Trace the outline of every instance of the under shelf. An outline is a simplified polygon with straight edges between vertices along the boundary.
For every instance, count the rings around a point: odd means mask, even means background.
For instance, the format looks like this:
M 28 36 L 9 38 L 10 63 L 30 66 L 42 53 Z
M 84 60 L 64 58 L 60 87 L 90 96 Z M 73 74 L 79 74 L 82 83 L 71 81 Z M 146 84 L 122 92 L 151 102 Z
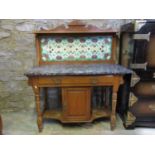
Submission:
M 45 111 L 44 112 L 43 117 L 46 118 L 50 118 L 60 120 L 62 119 L 62 111 L 60 110 L 47 110 Z
M 109 108 L 106 108 L 102 109 L 93 109 L 92 112 L 92 120 L 99 118 L 105 117 L 109 117 L 111 114 L 111 110 Z
M 90 119 L 82 121 L 83 122 L 91 122 L 96 119 L 106 117 L 110 117 L 111 113 L 111 110 L 108 108 L 104 108 L 102 109 L 94 109 L 92 110 Z M 45 112 L 44 110 L 43 117 L 44 118 L 48 118 L 46 119 L 51 118 L 57 120 L 61 120 L 59 121 L 64 122 L 63 118 L 63 114 L 62 110 L 46 110 Z

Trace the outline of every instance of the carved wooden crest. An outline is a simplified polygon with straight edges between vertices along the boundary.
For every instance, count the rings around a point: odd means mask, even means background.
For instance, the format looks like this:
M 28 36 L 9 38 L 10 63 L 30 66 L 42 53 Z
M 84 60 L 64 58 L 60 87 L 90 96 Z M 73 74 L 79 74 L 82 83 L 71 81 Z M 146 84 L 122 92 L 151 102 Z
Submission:
M 94 25 L 89 25 L 80 20 L 75 20 L 69 23 L 67 24 L 69 25 L 61 25 L 53 29 L 47 30 L 42 30 L 33 32 L 36 34 L 40 34 L 45 33 L 43 34 L 50 33 L 114 33 L 118 32 L 114 29 L 110 28 L 100 28 Z

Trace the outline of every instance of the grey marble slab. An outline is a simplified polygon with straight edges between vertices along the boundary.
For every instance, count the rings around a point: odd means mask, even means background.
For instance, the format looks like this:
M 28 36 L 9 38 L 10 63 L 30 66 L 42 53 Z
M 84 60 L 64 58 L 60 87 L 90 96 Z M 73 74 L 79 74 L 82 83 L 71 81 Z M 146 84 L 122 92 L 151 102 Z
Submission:
M 131 74 L 132 72 L 132 71 L 122 66 L 115 64 L 58 64 L 54 65 L 50 65 L 40 66 L 34 67 L 29 70 L 24 74 L 27 76 L 42 76 L 59 75 L 105 75 L 112 74 L 114 75 L 119 74 L 123 75 L 124 74 Z

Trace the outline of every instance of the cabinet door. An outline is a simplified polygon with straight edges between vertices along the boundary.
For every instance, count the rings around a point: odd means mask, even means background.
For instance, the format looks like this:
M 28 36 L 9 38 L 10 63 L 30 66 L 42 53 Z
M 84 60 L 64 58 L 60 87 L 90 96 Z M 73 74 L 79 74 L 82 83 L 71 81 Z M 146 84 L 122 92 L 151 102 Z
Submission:
M 62 88 L 62 93 L 63 111 L 63 117 L 64 121 L 74 122 L 87 121 L 90 119 L 90 110 L 91 103 L 90 105 L 91 97 L 91 89 L 89 88 Z

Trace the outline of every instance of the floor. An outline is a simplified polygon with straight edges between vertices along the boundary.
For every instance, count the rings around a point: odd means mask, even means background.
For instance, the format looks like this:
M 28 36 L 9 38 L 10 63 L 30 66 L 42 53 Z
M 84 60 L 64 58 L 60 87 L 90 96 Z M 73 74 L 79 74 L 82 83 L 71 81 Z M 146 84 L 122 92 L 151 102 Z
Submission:
M 102 119 L 100 120 L 95 121 L 92 123 L 79 124 L 69 125 L 64 125 L 57 121 L 49 120 L 45 120 L 44 123 L 44 127 L 43 131 L 39 134 L 36 122 L 36 113 L 33 111 L 21 111 L 19 112 L 8 112 L 2 113 L 3 125 L 3 134 L 6 135 L 56 135 L 142 135 L 146 135 L 155 134 L 155 128 L 137 128 L 133 130 L 125 130 L 122 124 L 122 123 L 121 119 L 117 116 L 117 126 L 115 130 L 114 131 L 110 131 L 110 127 L 109 120 Z

